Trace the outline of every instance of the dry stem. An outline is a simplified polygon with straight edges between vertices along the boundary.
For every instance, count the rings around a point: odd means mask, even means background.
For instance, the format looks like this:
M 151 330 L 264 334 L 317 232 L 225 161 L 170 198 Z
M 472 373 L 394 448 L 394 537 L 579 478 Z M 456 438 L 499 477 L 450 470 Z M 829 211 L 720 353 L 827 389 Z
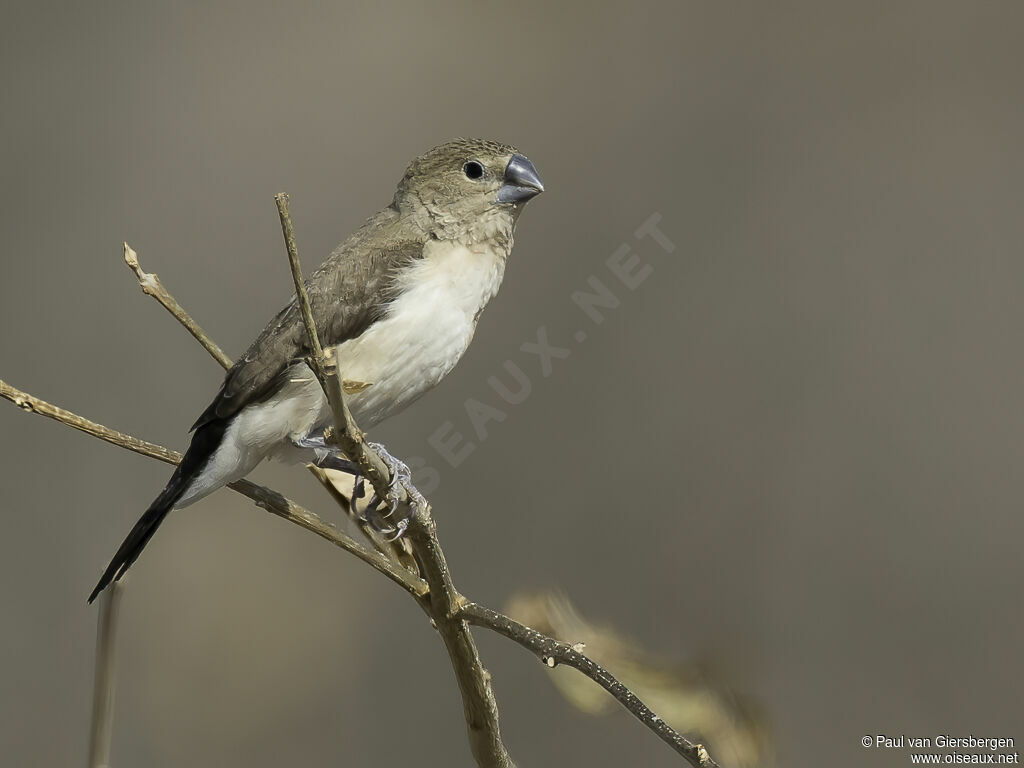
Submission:
M 89 757 L 89 768 L 109 768 L 113 725 L 115 684 L 116 638 L 119 605 L 123 588 L 120 582 L 115 582 L 100 595 L 97 619 L 97 632 Z

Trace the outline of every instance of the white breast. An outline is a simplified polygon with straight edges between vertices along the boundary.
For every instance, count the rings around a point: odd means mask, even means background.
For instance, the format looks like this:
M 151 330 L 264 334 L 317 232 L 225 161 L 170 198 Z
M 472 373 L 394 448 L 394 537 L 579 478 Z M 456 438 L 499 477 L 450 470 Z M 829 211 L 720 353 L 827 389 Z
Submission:
M 405 407 L 438 383 L 455 365 L 466 350 L 473 336 L 479 314 L 497 291 L 503 277 L 506 252 L 484 245 L 464 246 L 448 241 L 431 241 L 425 250 L 424 257 L 401 274 L 397 299 L 390 306 L 385 316 L 360 336 L 337 347 L 340 368 L 345 379 L 370 383 L 371 387 L 351 397 L 350 404 L 357 421 L 367 428 Z

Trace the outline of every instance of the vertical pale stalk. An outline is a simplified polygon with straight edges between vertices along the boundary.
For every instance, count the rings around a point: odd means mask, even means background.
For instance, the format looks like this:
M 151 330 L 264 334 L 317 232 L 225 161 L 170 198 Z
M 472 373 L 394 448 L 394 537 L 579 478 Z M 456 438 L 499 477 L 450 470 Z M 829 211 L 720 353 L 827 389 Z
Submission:
M 97 624 L 93 697 L 88 768 L 109 768 L 114 714 L 116 658 L 116 638 L 120 599 L 124 588 L 121 582 L 116 581 L 100 594 Z

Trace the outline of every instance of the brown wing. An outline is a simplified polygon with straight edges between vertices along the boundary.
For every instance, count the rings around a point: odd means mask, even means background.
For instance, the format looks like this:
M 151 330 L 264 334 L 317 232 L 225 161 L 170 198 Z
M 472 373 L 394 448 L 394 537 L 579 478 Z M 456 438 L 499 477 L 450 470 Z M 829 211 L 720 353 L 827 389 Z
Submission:
M 411 261 L 422 257 L 423 241 L 411 239 L 398 239 L 388 242 L 389 221 L 379 219 L 395 213 L 386 211 L 370 221 L 341 246 L 305 281 L 311 307 L 321 341 L 325 346 L 338 344 L 359 335 L 376 320 L 393 296 L 396 271 Z M 309 354 L 305 329 L 295 297 L 275 316 L 243 355 L 229 371 L 217 396 L 196 422 L 193 429 L 217 419 L 230 418 L 247 405 L 264 399 L 277 390 L 281 377 L 293 365 Z

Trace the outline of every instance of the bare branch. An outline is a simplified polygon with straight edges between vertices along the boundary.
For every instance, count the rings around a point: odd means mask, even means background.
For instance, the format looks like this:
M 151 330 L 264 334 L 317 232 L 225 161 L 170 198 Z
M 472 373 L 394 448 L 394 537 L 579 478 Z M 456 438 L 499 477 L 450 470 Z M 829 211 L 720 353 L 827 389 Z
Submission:
M 170 464 L 178 464 L 182 455 L 163 447 L 108 428 L 79 416 L 71 412 L 30 395 L 0 380 L 0 396 L 8 400 L 28 412 L 35 413 L 57 421 L 103 440 L 143 455 L 158 459 Z
M 320 382 L 331 408 L 335 423 L 335 427 L 329 436 L 360 469 L 362 473 L 370 482 L 380 499 L 390 499 L 394 492 L 390 487 L 390 472 L 381 458 L 366 446 L 363 434 L 356 424 L 348 406 L 345 391 L 332 347 L 326 355 L 320 341 L 302 274 L 289 208 L 289 196 L 285 193 L 279 193 L 275 197 L 289 259 L 289 263 L 296 292 L 296 297 L 306 330 L 307 340 L 311 353 L 308 364 Z M 399 503 L 404 502 L 409 496 L 400 489 L 395 489 L 400 493 Z
M 114 711 L 116 644 L 116 633 L 120 600 L 123 588 L 120 582 L 115 582 L 100 594 L 97 630 L 89 757 L 89 768 L 109 768 Z
M 294 284 L 296 291 L 296 298 L 305 325 L 314 363 L 319 365 L 323 359 L 323 350 L 318 335 L 301 269 L 294 230 L 289 211 L 289 197 L 287 193 L 280 193 L 275 196 L 275 201 L 278 209 Z
M 428 610 L 447 649 L 463 699 L 464 712 L 471 750 L 479 766 L 502 768 L 514 768 L 514 764 L 501 740 L 497 704 L 492 690 L 490 674 L 484 668 L 467 622 L 460 613 L 461 607 L 466 601 L 455 589 L 447 564 L 436 535 L 436 525 L 428 509 L 416 509 L 407 534 L 413 540 L 415 553 L 430 589 L 423 601 L 428 603 Z
M 578 670 L 605 689 L 632 714 L 670 746 L 689 761 L 694 768 L 715 768 L 719 765 L 712 759 L 703 745 L 691 742 L 669 726 L 651 710 L 632 692 L 607 671 L 572 646 L 544 635 L 508 617 L 476 603 L 468 602 L 461 605 L 460 614 L 469 623 L 490 629 L 510 639 L 535 653 L 549 668 L 561 663 Z
M 458 616 L 459 596 L 452 583 L 444 556 L 436 537 L 436 527 L 427 507 L 414 507 L 409 529 L 415 555 L 430 589 L 421 604 L 433 620 L 446 646 L 461 693 L 472 755 L 480 768 L 514 768 L 514 764 L 501 740 L 497 704 L 490 685 L 490 676 L 483 667 L 473 638 L 465 621 Z M 380 456 L 367 445 L 349 410 L 336 355 L 325 356 L 320 342 L 303 280 L 286 193 L 279 193 L 276 199 L 298 303 L 304 320 L 311 357 L 308 364 L 322 384 L 335 420 L 334 440 L 370 481 L 379 497 L 385 500 L 394 495 L 399 504 L 408 504 L 412 498 L 411 490 L 402 482 L 392 489 L 390 472 Z
M 147 273 L 142 270 L 136 253 L 125 241 L 124 246 L 124 259 L 129 268 L 134 272 L 144 293 L 153 297 L 173 315 L 225 370 L 230 369 L 234 363 L 223 351 L 202 329 L 164 287 L 155 273 Z
M 380 554 L 368 549 L 315 514 L 288 499 L 276 491 L 269 489 L 246 480 L 239 480 L 229 485 L 230 488 L 255 501 L 258 506 L 282 518 L 316 534 L 354 555 L 389 578 L 413 596 L 419 598 L 427 592 L 427 586 L 408 570 Z
M 426 591 L 426 585 L 408 571 L 380 554 L 371 551 L 317 516 L 273 490 L 245 480 L 241 480 L 227 486 L 253 500 L 257 505 L 278 516 L 318 535 L 354 555 L 381 572 L 412 595 L 420 598 Z M 27 411 L 43 415 L 115 445 L 170 464 L 177 464 L 181 459 L 181 454 L 156 444 L 113 430 L 46 402 L 19 390 L 0 380 L 0 395 Z

